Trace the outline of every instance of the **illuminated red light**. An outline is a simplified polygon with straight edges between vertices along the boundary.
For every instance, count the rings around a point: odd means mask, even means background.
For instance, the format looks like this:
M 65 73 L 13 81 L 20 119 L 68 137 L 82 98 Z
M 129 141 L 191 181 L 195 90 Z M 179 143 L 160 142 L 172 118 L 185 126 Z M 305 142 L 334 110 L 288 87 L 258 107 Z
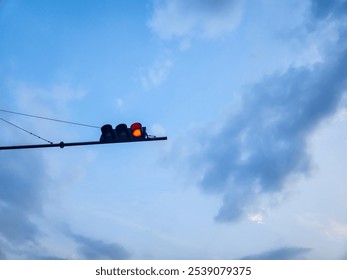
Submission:
M 142 135 L 142 127 L 141 123 L 140 123 L 136 122 L 138 123 L 133 123 L 131 126 L 131 130 L 133 137 L 141 137 Z

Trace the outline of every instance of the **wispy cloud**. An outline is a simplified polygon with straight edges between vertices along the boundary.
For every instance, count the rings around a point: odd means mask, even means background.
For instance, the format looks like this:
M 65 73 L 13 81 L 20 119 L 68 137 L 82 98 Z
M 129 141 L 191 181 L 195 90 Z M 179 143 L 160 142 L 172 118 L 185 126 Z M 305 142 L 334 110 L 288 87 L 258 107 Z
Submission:
M 240 20 L 242 12 L 242 0 L 193 0 L 189 1 L 181 0 L 160 0 L 158 1 L 153 1 L 153 14 L 148 22 L 148 26 L 160 39 L 165 40 L 178 39 L 179 43 L 179 49 L 182 51 L 189 49 L 194 38 L 217 38 L 234 30 L 238 24 Z M 161 85 L 167 78 L 174 63 L 173 59 L 167 56 L 162 56 L 139 77 L 142 85 L 145 90 Z
M 114 101 L 115 106 L 117 110 L 121 110 L 124 106 L 124 100 L 120 98 L 115 98 Z
M 93 160 L 95 154 L 87 152 L 80 154 L 79 160 L 83 158 L 78 164 L 74 164 L 60 153 L 52 157 L 52 151 L 47 152 L 35 150 L 20 150 L 18 151 L 1 151 L 0 166 L 0 259 L 60 259 L 49 246 L 41 245 L 41 240 L 49 231 L 50 223 L 47 222 L 44 210 L 47 206 L 47 202 L 55 192 L 81 181 L 85 174 L 85 164 Z M 14 99 L 19 109 L 23 109 L 27 113 L 32 113 L 36 115 L 54 116 L 56 112 L 65 113 L 69 111 L 70 103 L 83 97 L 85 92 L 66 85 L 59 85 L 48 88 L 37 87 L 18 82 L 14 82 L 10 85 L 13 90 Z M 82 259 L 96 258 L 119 259 L 127 258 L 128 254 L 120 245 L 106 243 L 83 236 L 66 234 L 69 238 L 79 245 L 78 252 Z M 46 122 L 24 121 L 27 129 L 48 133 L 52 136 L 62 133 L 63 128 L 56 132 Z M 22 143 L 24 138 L 23 133 L 14 134 L 2 139 L 3 144 L 18 141 Z M 13 129 L 5 127 L 5 132 Z M 60 252 L 59 254 L 64 256 L 65 252 Z
M 244 260 L 292 260 L 305 259 L 304 255 L 308 253 L 312 250 L 311 248 L 295 247 L 284 247 L 277 249 L 268 251 L 258 254 L 246 256 L 241 259 Z
M 5 260 L 6 258 L 3 252 L 0 250 L 0 260 Z
M 347 224 L 340 223 L 336 221 L 330 221 L 329 227 L 326 231 L 326 234 L 330 235 L 328 236 L 333 236 L 339 238 L 346 238 L 347 240 Z
M 305 215 L 301 215 L 299 219 L 299 222 L 307 227 L 311 228 L 316 232 L 323 234 L 323 235 L 331 240 L 347 239 L 347 224 L 333 219 L 329 219 L 326 217 L 322 215 L 317 215 L 307 214 Z
M 101 240 L 97 240 L 84 236 L 70 233 L 71 237 L 77 242 L 78 246 L 78 252 L 80 256 L 80 259 L 96 260 L 105 259 L 112 259 L 116 260 L 121 259 L 129 259 L 130 255 L 128 251 L 120 245 L 116 243 L 108 243 Z
M 154 87 L 157 87 L 161 85 L 167 78 L 170 72 L 171 68 L 173 64 L 173 60 L 171 58 L 164 56 L 166 57 L 160 57 L 147 71 L 142 74 L 140 78 L 142 85 L 145 90 L 148 90 Z
M 38 116 L 42 116 L 50 118 L 65 119 L 70 119 L 71 111 L 72 113 L 71 106 L 77 101 L 79 101 L 84 98 L 87 93 L 87 91 L 77 86 L 74 86 L 67 83 L 59 83 L 48 86 L 44 86 L 23 81 L 17 80 L 13 80 L 8 83 L 6 90 L 10 91 L 14 101 L 11 108 L 4 108 L 8 110 Z M 72 136 L 74 132 L 66 126 L 64 127 L 60 125 L 58 130 L 53 124 L 59 124 L 51 122 L 39 120 L 36 118 L 21 117 L 3 113 L 4 119 L 9 120 L 14 119 L 13 123 L 23 128 L 53 142 L 61 141 L 61 138 L 64 134 Z M 24 133 L 17 131 L 12 137 L 11 141 L 14 142 L 22 136 L 29 136 Z M 22 143 L 27 140 L 25 138 L 21 139 Z M 30 135 L 31 140 L 35 139 Z M 4 137 L 0 140 L 4 141 Z M 15 131 L 13 128 L 11 131 Z
M 86 95 L 87 91 L 81 88 L 72 86 L 68 83 L 63 82 L 61 83 L 57 83 L 51 86 L 45 87 L 38 86 L 31 84 L 26 83 L 19 81 L 13 81 L 10 85 L 10 87 L 15 94 L 16 101 L 19 108 L 24 109 L 24 110 L 30 108 L 31 111 L 40 112 L 45 115 L 51 114 L 52 110 L 60 111 L 61 113 L 65 112 L 69 104 L 74 101 L 80 100 Z
M 212 38 L 220 36 L 233 30 L 237 25 L 241 17 L 242 5 L 242 1 L 236 0 L 193 0 L 189 1 L 179 0 L 165 0 L 161 1 L 155 1 L 154 13 L 149 23 L 150 28 L 163 39 L 195 37 L 196 36 L 201 37 Z
M 166 130 L 162 125 L 158 124 L 154 124 L 151 126 L 151 130 L 154 135 L 166 135 Z
M 262 213 L 256 213 L 254 214 L 249 214 L 248 217 L 249 220 L 254 222 L 258 224 L 264 224 L 264 218 Z
M 3 151 L 0 162 L 1 166 L 0 175 L 0 235 L 9 246 L 21 244 L 22 246 L 35 241 L 40 234 L 40 230 L 32 220 L 34 217 L 42 214 L 42 203 L 41 198 L 47 179 L 45 175 L 45 170 L 42 159 L 32 153 L 28 152 L 26 154 L 13 152 L 9 155 L 7 151 Z M 5 256 L 5 251 L 1 253 Z

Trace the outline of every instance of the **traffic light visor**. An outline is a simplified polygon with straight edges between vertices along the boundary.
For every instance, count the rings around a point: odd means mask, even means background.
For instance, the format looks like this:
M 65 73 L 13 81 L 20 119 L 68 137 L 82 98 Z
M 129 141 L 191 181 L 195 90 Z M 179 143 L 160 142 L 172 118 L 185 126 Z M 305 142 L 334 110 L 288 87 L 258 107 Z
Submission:
M 141 123 L 133 123 L 131 126 L 131 130 L 133 137 L 141 137 L 142 135 L 142 127 Z

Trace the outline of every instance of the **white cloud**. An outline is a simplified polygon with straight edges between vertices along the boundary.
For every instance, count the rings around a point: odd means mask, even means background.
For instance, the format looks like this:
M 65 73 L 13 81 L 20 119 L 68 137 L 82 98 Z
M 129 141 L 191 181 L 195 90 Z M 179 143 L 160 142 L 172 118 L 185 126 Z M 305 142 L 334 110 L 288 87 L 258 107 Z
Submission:
M 187 38 L 186 38 L 182 40 L 181 41 L 179 45 L 179 49 L 182 51 L 188 50 L 191 46 L 191 40 L 190 40 Z
M 262 214 L 260 213 L 256 213 L 254 214 L 249 214 L 248 217 L 249 220 L 258 224 L 264 224 L 264 219 Z
M 156 136 L 162 136 L 166 135 L 166 129 L 162 126 L 159 124 L 153 124 L 151 127 L 151 133 L 152 133 Z
M 336 221 L 333 220 L 329 222 L 329 224 L 324 227 L 324 233 L 331 238 L 336 238 L 338 239 L 343 238 L 347 238 L 347 224 L 340 223 Z
M 115 105 L 115 107 L 119 110 L 123 108 L 124 104 L 124 100 L 120 98 L 116 98 L 114 101 Z
M 194 24 L 194 19 L 190 17 L 186 16 L 182 16 L 181 13 L 182 7 L 181 9 L 179 1 L 166 1 L 161 5 L 156 7 L 152 18 L 149 23 L 149 25 L 152 29 L 155 32 L 163 39 L 170 39 L 174 36 L 183 36 L 187 34 L 193 28 Z
M 347 121 L 347 91 L 345 92 L 344 92 L 339 108 L 337 112 L 334 117 L 334 122 L 343 122 Z
M 188 1 L 180 0 L 159 0 L 154 2 L 154 9 L 153 14 L 148 23 L 150 29 L 163 40 L 168 40 L 176 38 L 179 39 L 179 50 L 184 51 L 190 48 L 192 43 L 192 39 L 196 38 L 216 38 L 226 34 L 234 30 L 240 22 L 242 11 L 242 0 L 192 0 Z M 140 78 L 141 84 L 145 90 L 161 85 L 167 78 L 173 65 L 173 60 L 167 55 L 159 58 Z
M 341 222 L 341 217 L 340 219 L 335 217 L 333 218 L 328 217 L 326 214 L 314 213 L 305 213 L 298 217 L 299 223 L 311 229 L 315 232 L 317 232 L 321 235 L 330 240 L 335 240 L 347 239 L 347 225 L 345 222 Z
M 149 22 L 149 27 L 163 39 L 182 38 L 189 36 L 195 36 L 209 38 L 218 37 L 234 30 L 240 21 L 242 1 L 236 0 L 193 0 L 189 1 L 181 0 L 164 0 L 162 1 L 157 1 L 155 6 L 154 13 Z
M 161 85 L 167 78 L 168 76 L 173 63 L 172 59 L 166 57 L 164 58 L 158 59 L 150 69 L 143 75 L 140 78 L 142 85 L 145 90 L 148 90 L 153 87 L 157 87 Z
M 80 87 L 72 86 L 66 83 L 58 83 L 52 86 L 48 87 L 40 87 L 35 85 L 29 84 L 19 81 L 15 81 L 9 86 L 14 93 L 17 102 L 16 102 L 19 109 L 26 113 L 32 113 L 38 115 L 42 115 L 48 117 L 54 116 L 53 112 L 59 112 L 59 116 L 61 117 L 66 114 L 66 112 L 70 104 L 69 103 L 74 101 L 81 100 L 88 92 Z
M 83 99 L 87 93 L 85 89 L 65 83 L 58 83 L 51 86 L 44 87 L 20 81 L 12 81 L 9 85 L 9 89 L 13 94 L 15 102 L 11 108 L 5 108 L 7 109 L 17 111 L 26 114 L 30 114 L 47 118 L 53 118 L 65 120 L 69 120 L 71 112 L 71 105 L 75 102 Z M 56 126 L 53 126 L 53 122 L 44 121 L 33 118 L 16 117 L 14 123 L 30 131 L 54 142 L 60 140 L 63 135 L 68 135 L 73 137 L 75 131 L 64 129 L 66 128 L 60 125 L 58 130 Z M 21 133 L 21 137 L 26 134 Z M 29 137 L 33 139 L 32 136 Z

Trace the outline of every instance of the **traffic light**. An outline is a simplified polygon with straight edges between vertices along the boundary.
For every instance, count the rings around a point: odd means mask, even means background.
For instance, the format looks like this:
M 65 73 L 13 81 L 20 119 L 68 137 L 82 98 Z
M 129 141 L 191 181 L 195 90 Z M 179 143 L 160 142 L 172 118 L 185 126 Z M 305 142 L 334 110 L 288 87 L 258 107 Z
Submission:
M 126 124 L 122 123 L 122 124 L 117 125 L 115 129 L 115 131 L 116 135 L 119 140 L 130 140 L 130 134 L 128 128 Z
M 101 127 L 102 134 L 100 138 L 100 142 L 112 142 L 116 140 L 116 136 L 114 131 L 112 127 L 113 126 L 109 124 L 105 124 L 105 125 Z
M 133 123 L 130 128 L 132 135 L 135 138 L 145 138 L 146 134 L 146 128 L 144 127 L 142 127 L 141 123 L 135 122 L 137 123 Z
M 148 136 L 146 132 L 146 127 L 143 127 L 141 123 L 137 122 L 135 122 L 128 128 L 126 124 L 122 123 L 123 124 L 118 124 L 114 130 L 110 124 L 103 125 L 101 129 L 102 133 L 101 137 L 100 138 L 100 142 L 128 142 L 135 141 L 144 140 L 148 138 Z
M 126 124 L 119 124 L 113 129 L 112 125 L 106 124 L 101 127 L 101 136 L 99 141 L 76 142 L 72 142 L 68 143 L 62 141 L 59 143 L 42 144 L 28 145 L 2 146 L 0 146 L 0 150 L 26 149 L 39 148 L 45 148 L 58 147 L 62 148 L 70 146 L 80 146 L 102 144 L 108 144 L 130 142 L 137 142 L 152 141 L 167 140 L 166 136 L 159 137 L 146 134 L 146 127 L 143 127 L 139 122 L 134 123 L 128 128 Z

